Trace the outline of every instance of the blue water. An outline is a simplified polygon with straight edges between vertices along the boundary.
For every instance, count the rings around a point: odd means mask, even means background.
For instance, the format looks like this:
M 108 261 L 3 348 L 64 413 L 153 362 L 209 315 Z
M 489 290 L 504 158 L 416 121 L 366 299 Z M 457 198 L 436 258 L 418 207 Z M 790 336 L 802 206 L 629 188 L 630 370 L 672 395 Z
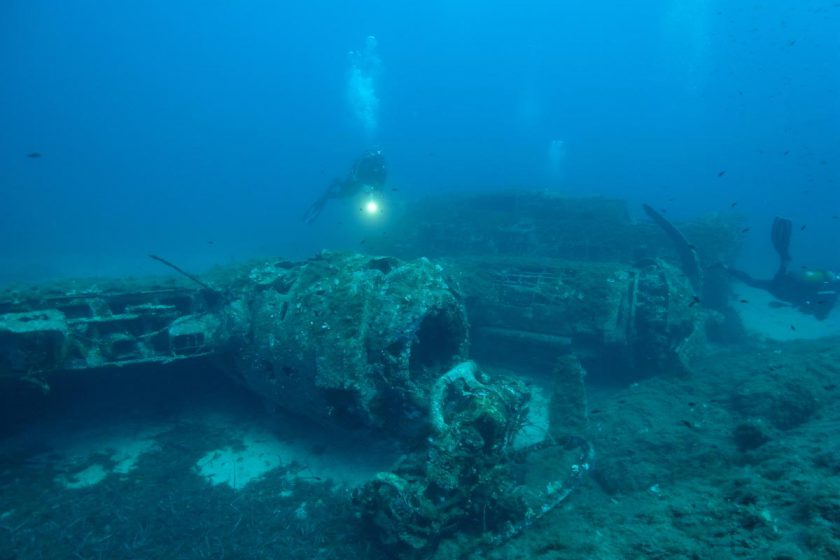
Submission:
M 63 276 L 165 272 L 145 254 L 158 252 L 195 271 L 268 253 L 303 258 L 324 247 L 353 249 L 365 232 L 353 204 L 332 204 L 313 228 L 299 220 L 305 207 L 368 146 L 380 145 L 389 162 L 392 205 L 430 193 L 520 187 L 580 195 L 600 194 L 627 199 L 634 209 L 645 200 L 680 220 L 717 212 L 742 214 L 750 227 L 741 264 L 757 274 L 770 272 L 776 259 L 765 233 L 774 214 L 794 219 L 793 256 L 815 266 L 840 269 L 840 194 L 837 183 L 840 137 L 840 4 L 827 0 L 583 2 L 427 1 L 422 3 L 313 1 L 309 2 L 58 2 L 5 0 L 0 13 L 0 282 Z
M 390 294 L 391 279 L 356 291 L 363 273 L 321 285 L 329 260 L 288 293 L 294 266 L 254 268 L 248 281 L 212 277 L 213 289 L 94 295 L 52 310 L 61 297 L 6 291 L 0 336 L 0 558 L 393 558 L 390 539 L 422 536 L 426 522 L 449 509 L 467 511 L 457 523 L 433 529 L 417 559 L 446 539 L 437 558 L 454 557 L 460 547 L 473 558 L 840 558 L 840 454 L 832 444 L 840 418 L 837 339 L 812 340 L 839 331 L 838 310 L 824 324 L 737 282 L 723 310 L 691 293 L 674 271 L 664 300 L 651 273 L 646 291 L 626 263 L 587 263 L 584 275 L 566 261 L 541 271 L 511 257 L 509 270 L 471 287 L 489 292 L 484 317 L 425 310 L 382 352 L 367 340 L 393 334 L 374 330 L 367 299 Z M 0 285 L 76 277 L 175 274 L 148 254 L 159 255 L 194 273 L 270 255 L 302 260 L 323 249 L 358 251 L 422 196 L 520 189 L 622 199 L 638 221 L 646 202 L 677 224 L 715 214 L 741 219 L 743 247 L 736 267 L 766 279 L 779 265 L 768 231 L 777 214 L 793 219 L 792 265 L 840 270 L 840 2 L 833 0 L 630 0 L 222 1 L 0 0 Z M 519 376 L 534 391 L 527 427 L 551 435 L 563 402 L 579 416 L 585 453 L 495 461 L 496 444 L 451 462 L 458 483 L 444 489 L 448 431 L 432 430 L 421 397 L 434 381 L 466 389 L 445 408 L 450 419 L 461 406 L 472 429 L 510 413 L 519 385 L 490 387 L 483 375 L 430 377 L 452 350 L 482 337 L 508 360 L 488 365 L 488 379 Z M 358 199 L 331 201 L 314 225 L 302 223 L 304 210 L 364 152 L 379 146 L 389 166 L 380 215 L 360 213 Z M 382 409 L 388 432 L 355 433 L 356 402 L 322 379 L 352 388 L 352 355 L 383 390 L 369 401 Z M 531 527 L 513 498 L 543 489 L 576 490 L 568 501 Z M 508 532 L 507 511 L 526 534 L 490 556 L 477 548 L 481 537 Z M 443 264 L 447 284 L 398 301 L 400 310 L 462 292 Z M 386 387 L 398 354 L 424 371 L 407 386 Z M 179 336 L 215 355 L 165 365 Z M 526 373 L 531 351 L 562 352 L 564 366 Z M 301 390 L 275 393 L 276 403 L 241 385 L 246 373 L 263 389 L 277 379 Z M 288 308 L 292 317 L 313 317 L 293 338 L 299 348 L 280 348 Z M 348 489 L 377 479 L 397 494 L 355 494 L 373 502 L 361 506 Z M 418 507 L 384 471 L 400 473 L 432 507 Z M 318 299 L 324 293 L 348 294 L 336 308 L 349 311 L 321 317 Z M 388 512 L 422 520 L 411 534 L 389 526 Z M 512 492 L 495 508 L 485 493 L 497 483 Z M 528 238 L 528 224 L 505 225 L 512 242 Z M 394 264 L 377 258 L 364 265 L 373 277 Z M 579 315 L 550 322 L 567 299 Z M 306 408 L 329 427 L 287 414 Z M 99 367 L 120 351 L 123 367 Z M 284 363 L 295 352 L 303 372 Z M 73 359 L 83 372 L 59 371 Z M 349 345 L 329 331 L 346 328 Z M 703 346 L 701 326 L 717 339 Z M 415 281 L 407 272 L 392 285 Z M 503 434 L 493 422 L 482 432 Z

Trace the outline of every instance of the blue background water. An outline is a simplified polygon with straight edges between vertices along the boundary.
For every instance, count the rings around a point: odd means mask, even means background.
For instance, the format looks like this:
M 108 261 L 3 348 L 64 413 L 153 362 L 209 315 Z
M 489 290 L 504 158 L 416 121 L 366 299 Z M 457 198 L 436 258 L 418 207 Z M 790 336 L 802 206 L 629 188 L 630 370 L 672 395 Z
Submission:
M 742 212 L 750 225 L 743 264 L 753 272 L 770 274 L 774 259 L 766 231 L 774 213 L 795 219 L 794 253 L 802 262 L 840 269 L 840 196 L 836 182 L 840 151 L 840 3 L 829 1 L 769 1 L 527 2 L 478 1 L 374 2 L 130 2 L 5 0 L 0 11 L 0 281 L 70 275 L 165 272 L 144 255 L 157 251 L 192 270 L 272 253 L 302 258 L 325 246 L 352 249 L 367 232 L 352 204 L 334 204 L 313 228 L 300 224 L 301 211 L 367 146 L 381 145 L 390 163 L 391 204 L 427 193 L 518 186 L 578 195 L 599 194 L 652 203 L 680 219 L 712 212 Z M 373 77 L 376 126 L 366 130 L 348 101 L 353 61 L 347 51 L 363 49 L 367 35 L 376 35 L 380 72 Z M 551 160 L 551 141 L 564 143 Z

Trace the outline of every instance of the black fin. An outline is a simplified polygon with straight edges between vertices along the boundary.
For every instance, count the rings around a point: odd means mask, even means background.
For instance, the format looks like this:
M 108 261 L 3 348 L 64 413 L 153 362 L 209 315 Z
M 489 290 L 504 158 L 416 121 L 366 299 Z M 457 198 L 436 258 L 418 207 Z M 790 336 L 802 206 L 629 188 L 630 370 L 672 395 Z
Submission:
M 775 217 L 773 223 L 771 230 L 771 240 L 776 251 L 784 263 L 786 263 L 791 260 L 789 252 L 789 247 L 792 228 L 792 224 L 791 220 L 785 218 Z
M 302 219 L 306 224 L 310 224 L 314 223 L 326 205 L 330 198 L 329 196 L 324 195 L 315 201 L 306 211 L 302 217 Z

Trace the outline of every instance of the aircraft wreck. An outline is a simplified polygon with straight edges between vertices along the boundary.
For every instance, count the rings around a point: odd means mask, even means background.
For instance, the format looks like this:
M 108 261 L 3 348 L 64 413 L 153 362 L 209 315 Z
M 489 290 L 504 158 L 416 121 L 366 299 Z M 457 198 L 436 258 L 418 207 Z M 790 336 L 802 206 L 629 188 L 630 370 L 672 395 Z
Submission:
M 714 280 L 691 278 L 681 266 L 672 246 L 655 224 L 631 221 L 624 202 L 604 199 L 573 199 L 519 192 L 425 200 L 411 206 L 394 229 L 368 243 L 373 255 L 324 252 L 301 263 L 276 258 L 217 270 L 204 275 L 141 280 L 74 281 L 12 288 L 0 292 L 0 381 L 33 383 L 47 389 L 51 379 L 68 371 L 128 367 L 211 359 L 275 408 L 316 422 L 380 430 L 395 437 L 426 438 L 426 446 L 356 492 L 360 516 L 376 528 L 381 544 L 402 558 L 419 557 L 459 528 L 482 527 L 486 544 L 513 536 L 561 502 L 587 472 L 594 455 L 583 437 L 587 423 L 584 376 L 610 373 L 613 378 L 690 374 L 692 360 L 704 353 L 708 332 L 724 320 L 720 311 L 697 302 L 714 301 Z M 515 443 L 527 417 L 530 389 L 518 376 L 493 372 L 493 367 L 539 371 L 552 391 L 549 436 L 538 442 Z M 680 226 L 702 260 L 709 262 L 737 251 L 737 224 L 711 218 Z

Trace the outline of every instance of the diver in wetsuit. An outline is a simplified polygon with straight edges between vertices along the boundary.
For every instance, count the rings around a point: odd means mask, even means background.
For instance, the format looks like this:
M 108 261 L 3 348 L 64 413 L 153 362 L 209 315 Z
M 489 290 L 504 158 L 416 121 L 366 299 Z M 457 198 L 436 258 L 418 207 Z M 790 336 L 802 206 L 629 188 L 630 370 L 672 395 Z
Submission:
M 386 181 L 387 175 L 384 157 L 380 149 L 374 149 L 366 152 L 357 159 L 344 179 L 334 179 L 327 189 L 307 210 L 302 217 L 307 224 L 313 223 L 318 217 L 330 199 L 344 198 L 361 194 L 375 194 L 382 189 Z
M 832 272 L 825 270 L 810 269 L 794 272 L 787 270 L 790 259 L 789 248 L 792 226 L 792 222 L 788 219 L 775 217 L 771 231 L 771 239 L 774 247 L 780 258 L 780 265 L 775 275 L 770 279 L 755 279 L 745 272 L 729 267 L 727 269 L 730 275 L 749 286 L 767 291 L 777 299 L 789 303 L 803 313 L 814 315 L 818 320 L 826 319 L 840 296 L 840 278 Z

